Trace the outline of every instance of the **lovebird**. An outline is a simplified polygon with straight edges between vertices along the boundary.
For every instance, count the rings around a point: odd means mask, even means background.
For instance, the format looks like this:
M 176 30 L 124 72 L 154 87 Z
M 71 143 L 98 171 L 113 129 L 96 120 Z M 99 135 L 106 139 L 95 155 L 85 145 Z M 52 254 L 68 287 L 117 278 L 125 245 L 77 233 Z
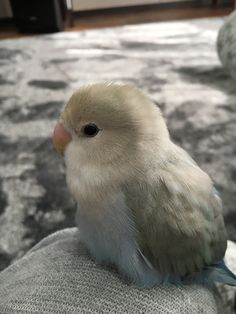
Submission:
M 159 108 L 142 92 L 132 85 L 109 83 L 98 83 L 81 88 L 72 95 L 61 114 L 53 133 L 53 140 L 56 150 L 64 156 L 66 173 L 66 179 L 69 190 L 78 204 L 76 218 L 81 242 L 85 244 L 92 258 L 98 263 L 115 267 L 122 277 L 138 287 L 151 287 L 166 283 L 186 283 L 191 282 L 211 284 L 216 281 L 231 285 L 236 285 L 236 277 L 225 265 L 223 259 L 227 245 L 227 236 L 222 213 L 222 203 L 210 177 L 200 168 L 187 152 L 178 146 L 171 139 L 165 121 Z

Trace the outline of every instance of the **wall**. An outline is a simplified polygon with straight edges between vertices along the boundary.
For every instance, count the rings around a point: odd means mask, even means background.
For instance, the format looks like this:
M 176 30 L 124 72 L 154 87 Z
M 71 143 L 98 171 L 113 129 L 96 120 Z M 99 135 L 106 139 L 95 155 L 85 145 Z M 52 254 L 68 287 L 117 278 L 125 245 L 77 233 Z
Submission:
M 10 1 L 8 0 L 0 0 L 0 18 L 7 18 L 12 16 L 11 8 L 10 3 Z

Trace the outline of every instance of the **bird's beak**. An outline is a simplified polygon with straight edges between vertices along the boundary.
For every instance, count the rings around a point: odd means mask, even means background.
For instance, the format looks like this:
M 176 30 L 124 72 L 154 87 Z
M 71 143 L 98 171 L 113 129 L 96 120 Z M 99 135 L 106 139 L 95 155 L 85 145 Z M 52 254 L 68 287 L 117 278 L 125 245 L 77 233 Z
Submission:
M 63 155 L 66 147 L 72 139 L 71 135 L 64 127 L 62 123 L 57 123 L 57 124 L 55 127 L 53 134 L 53 144 L 57 152 Z

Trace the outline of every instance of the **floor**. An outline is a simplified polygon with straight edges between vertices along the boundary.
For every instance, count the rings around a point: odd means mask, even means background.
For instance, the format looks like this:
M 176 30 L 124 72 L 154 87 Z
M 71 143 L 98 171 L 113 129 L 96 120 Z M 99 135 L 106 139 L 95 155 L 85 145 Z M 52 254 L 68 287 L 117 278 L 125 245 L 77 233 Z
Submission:
M 80 13 L 68 14 L 68 18 L 65 24 L 65 31 L 77 31 L 98 28 L 119 26 L 127 24 L 134 24 L 154 22 L 197 18 L 227 16 L 233 9 L 233 3 L 229 3 L 225 5 L 204 5 L 199 2 L 197 3 L 178 3 L 144 6 L 103 10 L 86 12 Z M 11 21 L 3 23 L 0 22 L 0 39 L 14 38 L 33 35 L 31 34 L 19 34 L 15 26 Z
M 229 4 L 225 6 L 219 6 L 215 7 L 210 5 L 206 6 L 207 5 L 184 3 L 174 3 L 172 4 L 166 4 L 132 8 L 126 8 L 122 9 L 97 12 L 77 14 L 75 18 L 74 25 L 73 29 L 68 27 L 68 30 L 81 30 L 85 29 L 105 27 L 114 26 L 120 26 L 126 24 L 135 24 L 152 22 L 176 20 L 197 18 L 206 17 L 216 17 L 228 15 L 233 9 L 233 5 Z

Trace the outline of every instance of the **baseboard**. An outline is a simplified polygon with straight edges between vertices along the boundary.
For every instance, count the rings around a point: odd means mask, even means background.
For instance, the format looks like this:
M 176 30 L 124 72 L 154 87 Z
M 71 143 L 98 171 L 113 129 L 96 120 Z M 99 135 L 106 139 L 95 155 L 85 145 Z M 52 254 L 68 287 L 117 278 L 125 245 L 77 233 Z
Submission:
M 168 1 L 156 4 L 152 4 L 132 6 L 122 7 L 111 8 L 107 8 L 92 10 L 75 11 L 71 11 L 74 18 L 80 17 L 84 17 L 89 16 L 89 17 L 103 15 L 115 14 L 119 14 L 119 15 L 123 13 L 127 14 L 132 13 L 146 12 L 161 9 L 179 9 L 183 8 L 183 9 L 187 7 L 192 8 L 208 7 L 212 5 L 212 0 L 183 0 L 185 1 L 177 0 L 172 0 L 172 3 L 167 0 Z M 217 6 L 222 7 L 224 7 L 230 5 L 228 4 L 232 2 L 232 0 L 224 0 Z

